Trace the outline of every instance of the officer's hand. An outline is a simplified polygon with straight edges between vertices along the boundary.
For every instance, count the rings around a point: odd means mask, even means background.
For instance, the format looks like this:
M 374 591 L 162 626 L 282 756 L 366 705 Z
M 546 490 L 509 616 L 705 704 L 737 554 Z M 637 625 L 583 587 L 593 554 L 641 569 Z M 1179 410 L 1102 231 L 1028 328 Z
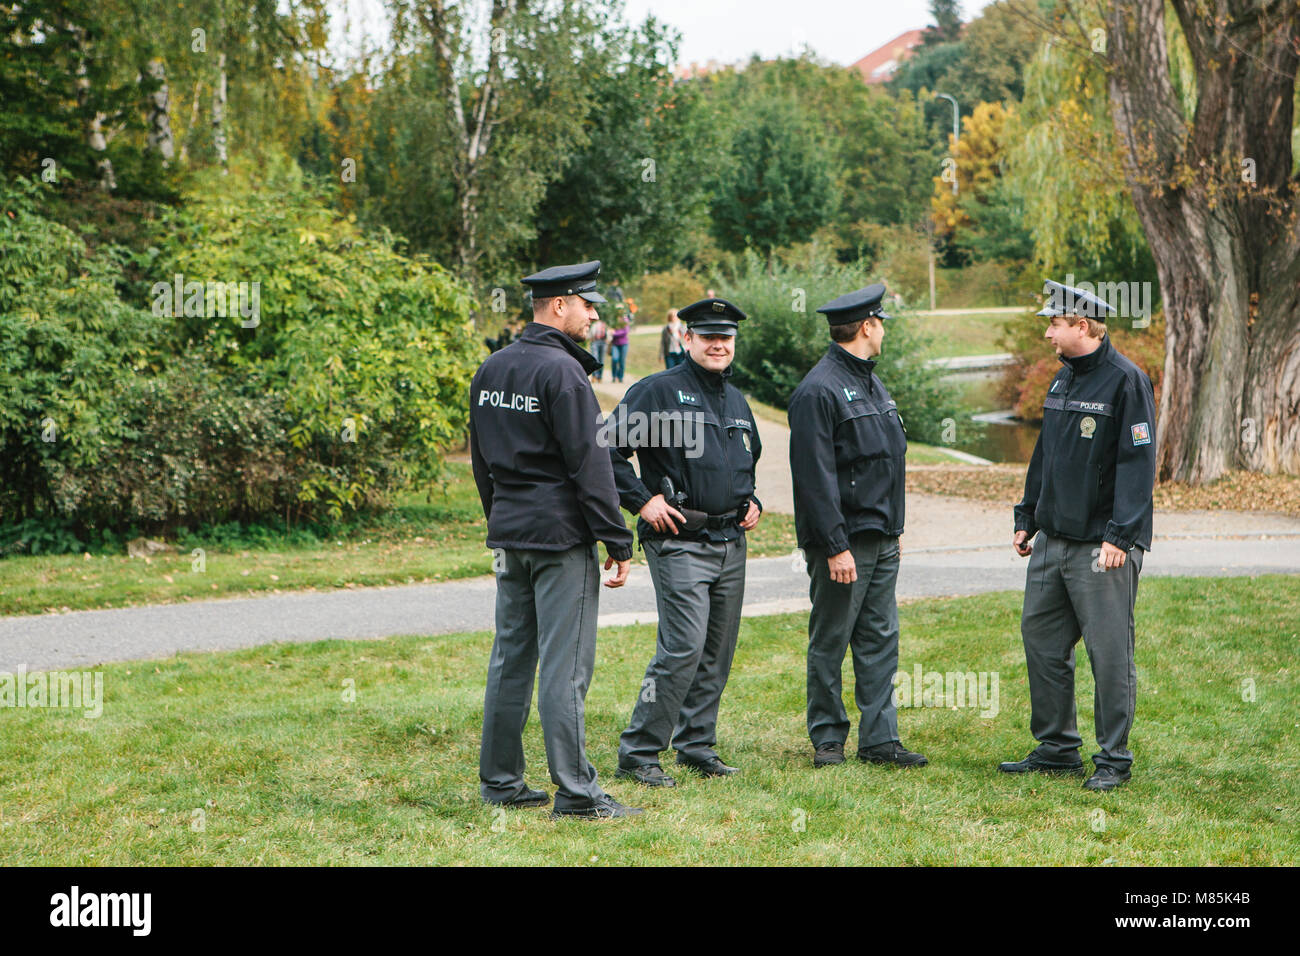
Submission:
M 856 563 L 852 554 L 851 550 L 846 550 L 836 555 L 827 557 L 831 580 L 836 583 L 851 584 L 857 580 Z
M 746 531 L 753 530 L 758 523 L 761 516 L 761 509 L 751 500 L 748 505 L 748 509 L 745 517 L 739 524 L 740 528 Z
M 661 493 L 651 498 L 643 507 L 639 513 L 656 531 L 661 533 L 668 531 L 674 534 L 678 534 L 678 528 L 674 521 L 684 524 L 685 518 L 679 511 L 668 504 Z
M 608 555 L 604 566 L 605 570 L 610 570 L 617 562 L 617 569 L 613 577 L 609 579 L 605 582 L 605 586 L 611 588 L 615 588 L 623 586 L 626 582 L 629 576 L 630 570 L 630 561 L 617 561 Z
M 1013 546 L 1015 550 L 1020 556 L 1025 557 L 1032 554 L 1033 548 L 1029 541 L 1029 533 L 1023 529 L 1014 533 Z
M 1103 569 L 1120 568 L 1125 564 L 1127 556 L 1125 551 L 1108 542 L 1103 542 L 1098 562 Z

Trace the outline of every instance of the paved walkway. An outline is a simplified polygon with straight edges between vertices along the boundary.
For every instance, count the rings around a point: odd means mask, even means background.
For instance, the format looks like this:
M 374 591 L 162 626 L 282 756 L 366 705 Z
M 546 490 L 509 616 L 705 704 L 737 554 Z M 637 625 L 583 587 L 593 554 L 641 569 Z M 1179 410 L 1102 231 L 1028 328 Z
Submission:
M 188 650 L 216 651 L 284 641 L 305 642 L 323 639 L 368 639 L 403 634 L 440 634 L 493 628 L 495 584 L 491 577 L 436 584 L 326 592 L 300 592 L 253 598 L 222 599 L 183 604 L 0 618 L 0 671 L 86 667 L 108 661 L 157 658 Z M 1026 565 L 1007 545 L 1009 520 L 996 509 L 928 496 L 911 496 L 908 512 L 929 516 L 906 535 L 898 593 L 904 600 L 1022 589 Z M 1195 515 L 1156 516 L 1161 533 L 1144 565 L 1144 575 L 1251 575 L 1265 573 L 1300 573 L 1300 520 L 1262 515 L 1238 515 L 1241 525 L 1231 537 L 1208 529 L 1190 530 L 1204 519 Z M 794 555 L 749 561 L 745 610 L 746 616 L 808 609 L 807 580 L 801 561 Z M 600 624 L 604 626 L 655 621 L 655 604 L 649 575 L 644 566 L 635 566 L 629 585 L 617 590 L 602 589 Z M 1205 524 L 1223 524 L 1223 514 Z

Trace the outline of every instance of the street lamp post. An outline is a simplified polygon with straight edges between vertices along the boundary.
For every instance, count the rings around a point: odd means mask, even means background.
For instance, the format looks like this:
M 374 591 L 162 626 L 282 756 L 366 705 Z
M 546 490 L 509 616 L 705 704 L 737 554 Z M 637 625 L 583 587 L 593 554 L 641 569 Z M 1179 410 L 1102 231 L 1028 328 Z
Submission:
M 953 112 L 953 154 L 954 164 L 956 161 L 956 147 L 959 140 L 959 109 L 957 100 L 950 95 L 942 93 L 934 93 L 935 98 L 942 98 L 947 100 L 952 104 Z M 957 195 L 958 189 L 958 184 L 956 174 L 954 169 L 953 188 L 953 193 Z
M 942 93 L 935 93 L 934 97 L 946 99 L 953 105 L 953 169 L 952 190 L 955 196 L 958 192 L 958 179 L 956 169 L 956 149 L 959 136 L 959 107 L 956 99 L 950 95 Z M 929 262 L 930 306 L 932 312 L 936 307 L 935 255 L 933 242 L 931 242 Z

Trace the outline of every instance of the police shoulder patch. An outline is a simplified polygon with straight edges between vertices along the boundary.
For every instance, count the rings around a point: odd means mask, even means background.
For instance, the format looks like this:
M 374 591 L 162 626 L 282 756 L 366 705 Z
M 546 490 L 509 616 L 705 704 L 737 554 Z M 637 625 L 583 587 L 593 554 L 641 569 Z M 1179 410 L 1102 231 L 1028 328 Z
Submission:
M 1151 443 L 1149 424 L 1145 422 L 1134 424 L 1131 428 L 1132 438 L 1134 446 L 1142 445 Z

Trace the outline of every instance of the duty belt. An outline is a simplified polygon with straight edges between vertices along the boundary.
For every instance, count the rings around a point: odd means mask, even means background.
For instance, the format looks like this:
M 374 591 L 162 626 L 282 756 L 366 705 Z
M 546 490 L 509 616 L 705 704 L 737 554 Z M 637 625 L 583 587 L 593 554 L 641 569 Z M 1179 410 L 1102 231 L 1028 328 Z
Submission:
M 720 515 L 708 515 L 703 526 L 710 530 L 721 530 L 730 526 L 739 524 L 739 519 L 736 512 L 732 512 Z

